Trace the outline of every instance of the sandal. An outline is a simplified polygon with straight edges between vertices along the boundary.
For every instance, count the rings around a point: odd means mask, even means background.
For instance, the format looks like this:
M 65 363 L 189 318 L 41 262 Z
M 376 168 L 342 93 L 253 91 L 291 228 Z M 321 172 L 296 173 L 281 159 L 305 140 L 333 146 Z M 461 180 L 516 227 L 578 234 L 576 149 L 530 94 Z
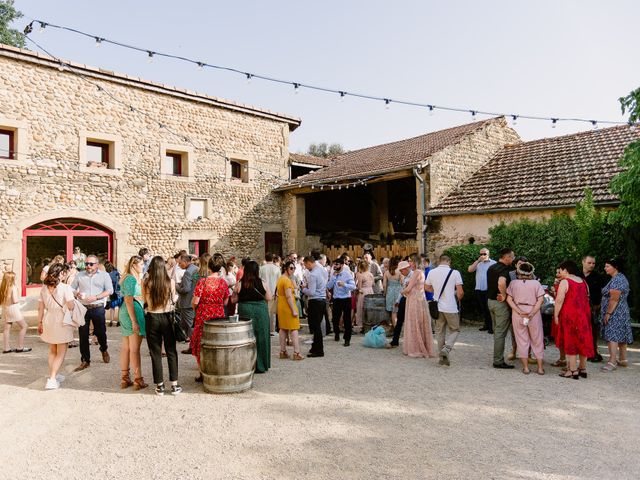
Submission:
M 530 374 L 530 370 L 526 369 L 528 370 L 522 369 L 522 373 L 526 375 L 529 375 Z
M 575 380 L 579 380 L 580 376 L 579 374 L 579 370 L 571 371 L 572 370 L 567 370 L 567 372 L 559 374 L 560 377 L 563 378 L 571 378 Z
M 22 347 L 24 348 L 19 349 L 15 349 L 14 352 L 17 353 L 26 353 L 32 351 L 32 348 Z
M 299 352 L 294 352 L 293 357 L 292 355 L 292 360 L 297 361 L 303 360 L 306 357 L 302 356 Z
M 579 369 L 579 376 L 582 378 L 586 378 L 588 377 L 587 370 L 585 369 Z
M 5 350 L 1 352 L 4 354 L 12 353 L 15 351 L 12 349 L 8 349 L 10 350 Z
M 559 359 L 558 360 L 552 363 L 551 362 L 551 366 L 556 367 L 566 367 L 567 364 L 566 361 L 567 360 Z
M 148 387 L 148 384 L 145 383 L 143 377 L 139 377 L 139 378 L 134 379 L 133 383 L 133 387 L 135 391 Z
M 202 373 L 197 377 L 195 378 L 195 382 L 200 383 L 204 382 L 203 381 L 203 377 Z
M 619 360 L 617 361 L 617 365 L 618 367 L 622 367 L 624 368 L 628 367 L 628 360 L 624 359 L 626 360 Z
M 607 362 L 606 364 L 601 367 L 601 371 L 607 372 L 611 372 L 617 369 L 617 366 L 614 364 L 610 362 Z
M 543 369 L 538 369 L 536 373 L 539 375 L 545 375 L 545 370 Z
M 281 351 L 279 355 L 279 358 L 282 359 L 288 359 L 290 358 L 287 352 L 285 351 Z
M 133 383 L 130 378 L 130 375 L 129 370 L 122 370 L 121 382 L 120 387 L 121 389 L 125 389 L 133 385 Z

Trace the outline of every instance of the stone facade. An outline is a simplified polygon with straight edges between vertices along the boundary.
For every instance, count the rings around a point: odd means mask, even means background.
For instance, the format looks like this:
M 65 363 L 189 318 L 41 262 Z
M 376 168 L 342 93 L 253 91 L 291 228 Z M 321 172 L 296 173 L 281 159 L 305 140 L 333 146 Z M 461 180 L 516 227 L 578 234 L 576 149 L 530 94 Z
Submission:
M 0 45 L 0 126 L 15 128 L 19 139 L 16 158 L 0 160 L 0 262 L 12 262 L 14 270 L 21 279 L 22 233 L 27 228 L 39 222 L 64 217 L 83 219 L 100 224 L 113 234 L 113 258 L 119 267 L 141 247 L 149 247 L 153 253 L 169 256 L 188 245 L 189 240 L 208 240 L 211 250 L 228 255 L 261 257 L 264 253 L 264 233 L 268 231 L 287 232 L 281 197 L 271 189 L 288 177 L 288 134 L 301 123 L 294 118 L 80 65 L 60 71 L 50 58 Z M 85 155 L 86 141 L 94 139 L 111 144 L 109 169 L 87 166 Z M 160 167 L 167 151 L 182 154 L 183 176 L 168 174 Z M 231 166 L 225 156 L 242 164 L 248 183 L 231 178 Z M 187 218 L 188 211 L 194 201 L 202 201 L 205 209 L 202 218 Z

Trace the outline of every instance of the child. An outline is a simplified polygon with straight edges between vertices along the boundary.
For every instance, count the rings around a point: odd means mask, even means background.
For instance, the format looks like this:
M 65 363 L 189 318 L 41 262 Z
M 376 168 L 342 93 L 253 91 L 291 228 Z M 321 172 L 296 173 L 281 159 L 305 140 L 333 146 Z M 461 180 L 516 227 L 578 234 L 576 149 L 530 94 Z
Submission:
M 2 307 L 2 315 L 4 322 L 4 328 L 3 332 L 4 344 L 3 354 L 14 352 L 19 353 L 30 352 L 33 349 L 24 347 L 24 340 L 27 330 L 27 325 L 20 311 L 19 297 L 18 288 L 15 281 L 15 272 L 5 272 L 0 287 L 0 304 Z M 19 349 L 12 350 L 9 345 L 10 331 L 13 323 L 17 323 L 21 329 L 19 335 Z

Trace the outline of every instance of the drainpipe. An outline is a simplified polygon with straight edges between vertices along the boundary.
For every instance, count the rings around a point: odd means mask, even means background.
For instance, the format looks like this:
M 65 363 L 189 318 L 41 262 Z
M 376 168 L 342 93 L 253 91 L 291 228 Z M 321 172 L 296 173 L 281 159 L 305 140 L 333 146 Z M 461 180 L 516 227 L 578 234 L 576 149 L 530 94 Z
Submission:
M 413 168 L 413 174 L 420 184 L 420 196 L 422 216 L 422 230 L 421 235 L 422 249 L 422 253 L 427 253 L 428 240 L 427 231 L 427 213 L 426 192 L 425 181 L 422 177 L 421 173 L 422 173 L 423 166 L 419 165 Z

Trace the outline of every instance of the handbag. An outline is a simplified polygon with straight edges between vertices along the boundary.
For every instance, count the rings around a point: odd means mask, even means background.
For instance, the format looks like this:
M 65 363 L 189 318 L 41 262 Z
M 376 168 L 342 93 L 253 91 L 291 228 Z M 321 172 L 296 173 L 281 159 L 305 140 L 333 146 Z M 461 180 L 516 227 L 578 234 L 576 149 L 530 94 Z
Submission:
M 450 277 L 453 271 L 451 268 L 441 289 L 440 293 L 437 300 L 432 300 L 428 301 L 429 313 L 433 319 L 438 319 L 439 317 L 438 303 L 440 298 L 442 295 Z
M 175 308 L 175 303 L 171 297 L 171 302 L 174 308 L 169 313 L 174 333 L 175 340 L 178 342 L 185 342 L 188 340 L 188 336 L 182 327 L 180 317 L 178 313 Z

